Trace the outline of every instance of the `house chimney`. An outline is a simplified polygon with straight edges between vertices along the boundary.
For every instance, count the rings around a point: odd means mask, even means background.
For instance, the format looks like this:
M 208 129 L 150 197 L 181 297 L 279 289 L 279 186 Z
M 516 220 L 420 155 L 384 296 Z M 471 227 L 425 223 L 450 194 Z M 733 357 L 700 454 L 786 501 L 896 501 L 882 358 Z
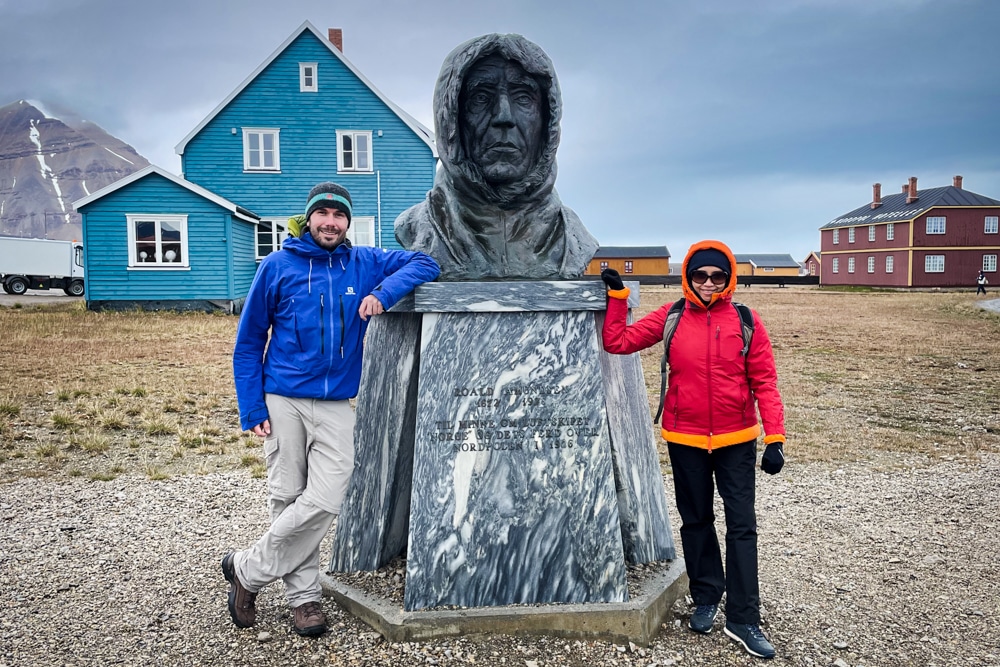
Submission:
M 343 36 L 341 28 L 328 28 L 328 39 L 339 51 L 343 53 Z
M 906 205 L 914 202 L 918 200 L 917 189 L 917 177 L 910 177 L 909 180 L 907 196 L 906 201 Z
M 907 194 L 909 190 L 909 185 L 905 182 L 902 186 L 902 194 Z
M 873 183 L 873 197 L 871 205 L 871 209 L 876 209 L 882 205 L 881 198 L 881 183 Z
M 959 175 L 955 175 L 953 178 L 953 187 L 960 189 L 962 189 L 963 176 Z

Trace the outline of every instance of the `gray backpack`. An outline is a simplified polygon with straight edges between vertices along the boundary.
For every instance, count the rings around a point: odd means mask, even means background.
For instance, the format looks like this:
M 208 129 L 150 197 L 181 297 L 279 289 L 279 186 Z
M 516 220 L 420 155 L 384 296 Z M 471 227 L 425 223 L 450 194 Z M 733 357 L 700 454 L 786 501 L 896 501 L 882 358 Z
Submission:
M 660 393 L 657 412 L 653 423 L 659 422 L 663 409 L 667 377 L 667 362 L 671 341 L 676 330 L 680 318 L 686 306 L 686 299 L 682 298 L 671 305 L 666 318 L 663 332 L 664 350 L 661 360 L 660 370 L 661 380 Z M 754 331 L 754 320 L 752 311 L 747 305 L 733 301 L 732 305 L 736 308 L 741 320 L 741 333 L 744 344 L 740 354 L 745 358 L 748 354 Z

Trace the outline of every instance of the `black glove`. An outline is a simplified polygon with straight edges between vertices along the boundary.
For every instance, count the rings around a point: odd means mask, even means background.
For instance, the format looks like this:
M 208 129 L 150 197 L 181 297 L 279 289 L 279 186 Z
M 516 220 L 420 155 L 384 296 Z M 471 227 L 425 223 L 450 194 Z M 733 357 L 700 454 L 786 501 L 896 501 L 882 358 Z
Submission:
M 607 268 L 601 271 L 601 278 L 610 290 L 620 290 L 624 289 L 624 285 L 619 273 L 615 269 Z
M 784 464 L 783 445 L 779 442 L 768 444 L 761 459 L 761 469 L 766 473 L 772 475 L 777 474 L 782 468 Z

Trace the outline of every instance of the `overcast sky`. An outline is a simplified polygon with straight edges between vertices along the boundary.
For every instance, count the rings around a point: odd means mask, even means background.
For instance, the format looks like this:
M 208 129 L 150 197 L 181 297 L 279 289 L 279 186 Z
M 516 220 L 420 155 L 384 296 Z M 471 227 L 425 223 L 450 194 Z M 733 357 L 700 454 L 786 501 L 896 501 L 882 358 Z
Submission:
M 0 107 L 23 98 L 68 108 L 127 142 L 153 163 L 177 174 L 181 163 L 173 148 L 307 19 L 319 29 L 343 28 L 345 55 L 387 96 L 432 130 L 432 90 L 443 58 L 460 42 L 488 32 L 517 32 L 539 44 L 553 60 L 563 92 L 564 116 L 557 188 L 564 203 L 575 210 L 602 245 L 666 245 L 676 259 L 700 238 L 721 238 L 738 253 L 789 253 L 799 262 L 820 245 L 818 227 L 870 200 L 872 182 L 883 183 L 883 195 L 894 193 L 912 175 L 921 189 L 951 184 L 953 174 L 963 174 L 966 189 L 1000 199 L 1000 2 L 993 0 L 671 0 L 576 2 L 565 0 L 510 0 L 488 3 L 465 0 L 173 0 L 169 3 L 127 0 L 0 0 Z

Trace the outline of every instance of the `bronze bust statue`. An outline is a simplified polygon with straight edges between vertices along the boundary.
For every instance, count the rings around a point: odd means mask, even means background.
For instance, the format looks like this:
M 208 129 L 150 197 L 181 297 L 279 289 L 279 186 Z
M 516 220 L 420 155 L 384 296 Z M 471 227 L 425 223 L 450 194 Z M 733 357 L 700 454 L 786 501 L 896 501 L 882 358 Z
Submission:
M 573 211 L 562 204 L 554 188 L 557 169 L 555 157 L 560 135 L 561 95 L 551 60 L 538 46 L 519 35 L 489 34 L 469 41 L 456 48 L 444 61 L 434 93 L 436 138 L 441 165 L 426 200 L 403 212 L 395 222 L 396 237 L 403 247 L 428 253 L 441 265 L 441 281 L 516 279 L 565 279 L 580 277 L 599 246 Z

